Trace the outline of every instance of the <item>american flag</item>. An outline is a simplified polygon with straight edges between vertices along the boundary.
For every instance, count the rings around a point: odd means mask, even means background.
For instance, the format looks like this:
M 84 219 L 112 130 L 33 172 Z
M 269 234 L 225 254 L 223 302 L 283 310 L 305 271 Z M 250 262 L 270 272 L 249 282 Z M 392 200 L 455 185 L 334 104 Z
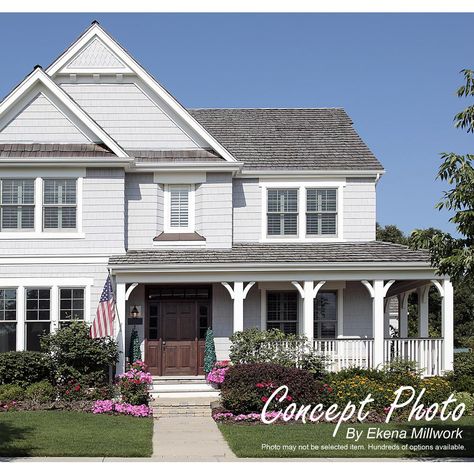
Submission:
M 115 303 L 110 276 L 108 276 L 103 289 L 99 302 L 95 319 L 90 329 L 90 334 L 91 338 L 99 338 L 109 336 L 113 337 L 114 333 Z

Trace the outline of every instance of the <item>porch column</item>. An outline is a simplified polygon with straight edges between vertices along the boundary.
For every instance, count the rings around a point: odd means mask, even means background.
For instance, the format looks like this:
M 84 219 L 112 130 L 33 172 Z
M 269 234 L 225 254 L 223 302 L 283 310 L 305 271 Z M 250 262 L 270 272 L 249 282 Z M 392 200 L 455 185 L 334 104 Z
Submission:
M 453 286 L 449 279 L 444 279 L 442 286 L 443 290 L 442 307 L 442 330 L 444 350 L 443 351 L 443 371 L 449 371 L 453 370 L 453 359 L 454 341 L 453 330 L 454 332 L 453 323 Z
M 304 281 L 302 286 L 298 281 L 292 281 L 291 283 L 296 287 L 303 301 L 303 313 L 299 330 L 299 334 L 306 336 L 310 340 L 314 340 L 314 300 L 319 290 L 327 281 L 320 281 L 315 285 L 313 281 Z
M 418 337 L 423 338 L 429 338 L 429 291 L 430 287 L 429 284 L 417 289 L 418 297 Z
M 367 288 L 372 299 L 372 308 L 373 340 L 373 353 L 372 368 L 380 368 L 384 362 L 384 299 L 388 290 L 395 280 L 391 280 L 385 284 L 383 280 L 373 280 L 372 284 L 368 280 L 361 281 Z
M 126 283 L 117 283 L 116 288 L 116 317 L 115 332 L 118 345 L 119 355 L 119 359 L 116 370 L 118 375 L 125 371 L 125 359 L 126 355 L 125 338 L 126 310 Z
M 399 294 L 399 338 L 408 338 L 408 302 L 409 292 Z
M 390 338 L 390 303 L 391 299 L 387 297 L 384 303 L 384 338 Z
M 235 281 L 232 288 L 227 282 L 222 282 L 222 284 L 228 291 L 233 301 L 233 332 L 243 331 L 244 326 L 243 324 L 244 318 L 243 307 L 243 303 L 248 293 L 255 282 L 250 282 L 246 285 L 241 281 Z

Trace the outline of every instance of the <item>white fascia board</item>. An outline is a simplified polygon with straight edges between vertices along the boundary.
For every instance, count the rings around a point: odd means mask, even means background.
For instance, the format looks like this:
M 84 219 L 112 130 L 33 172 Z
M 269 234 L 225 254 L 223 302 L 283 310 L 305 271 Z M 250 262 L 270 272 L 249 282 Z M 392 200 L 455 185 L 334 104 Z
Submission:
M 149 163 L 139 163 L 135 162 L 129 171 L 142 172 L 146 171 L 182 173 L 186 173 L 198 171 L 205 172 L 238 172 L 242 167 L 244 163 L 236 162 L 224 162 L 220 163 L 200 162 L 175 162 L 151 164 Z
M 95 36 L 102 40 L 111 51 L 150 88 L 189 126 L 218 153 L 227 161 L 232 162 L 237 161 L 227 149 L 226 149 L 190 115 L 188 111 L 139 64 L 113 39 L 97 24 L 93 24 L 71 47 L 50 66 L 46 69 L 46 73 L 50 76 L 54 75 L 60 70 Z
M 71 99 L 69 95 L 65 92 L 40 68 L 36 68 L 23 82 L 8 95 L 0 105 L 0 116 L 7 112 L 10 108 L 38 83 L 40 83 L 55 97 L 95 135 L 99 139 L 113 151 L 118 157 L 128 157 L 127 153 L 82 109 Z
M 277 178 L 281 179 L 288 178 L 300 178 L 323 177 L 327 178 L 356 177 L 371 177 L 376 179 L 386 172 L 385 171 L 367 170 L 290 170 L 246 170 L 244 169 L 237 175 L 243 177 Z
M 6 158 L 0 158 L 0 168 L 6 168 L 29 167 L 36 167 L 39 165 L 43 167 L 56 167 L 59 165 L 62 167 L 70 167 L 77 168 L 79 164 L 88 167 L 107 167 L 122 168 L 130 166 L 133 162 L 133 158 L 115 158 L 106 159 L 88 158 L 80 157 L 76 158 L 68 156 L 69 157 L 58 157 L 50 158 L 44 157 L 34 158 L 14 158 L 10 157 Z

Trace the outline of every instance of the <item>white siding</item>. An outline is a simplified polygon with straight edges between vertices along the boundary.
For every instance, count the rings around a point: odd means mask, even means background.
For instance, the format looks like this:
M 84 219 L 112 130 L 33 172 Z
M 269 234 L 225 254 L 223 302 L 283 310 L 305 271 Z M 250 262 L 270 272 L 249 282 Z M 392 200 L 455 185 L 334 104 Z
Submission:
M 102 41 L 97 38 L 95 38 L 78 53 L 68 64 L 65 69 L 79 69 L 86 68 L 107 69 L 111 68 L 116 69 L 126 69 L 126 67 L 108 48 Z
M 223 248 L 232 246 L 232 179 L 230 173 L 207 173 L 207 177 L 206 182 L 196 186 L 196 231 L 206 238 L 207 247 L 221 247 Z
M 372 301 L 366 288 L 359 282 L 351 281 L 347 281 L 344 291 L 343 308 L 344 308 L 343 321 L 343 335 L 347 337 L 372 337 Z
M 233 179 L 233 213 L 234 217 L 233 222 L 234 242 L 258 242 L 261 235 L 261 189 L 259 185 L 259 180 L 255 178 L 250 178 L 246 179 Z
M 180 149 L 199 148 L 163 111 L 134 84 L 130 83 L 122 83 L 108 84 L 100 83 L 83 84 L 65 83 L 60 86 L 108 133 L 123 147 L 127 149 Z
M 0 131 L 0 142 L 7 143 L 90 143 L 90 142 L 43 94 L 39 93 Z
M 348 241 L 368 241 L 375 240 L 376 212 L 376 193 L 375 182 L 373 179 L 359 178 L 348 178 L 344 190 L 344 239 Z
M 87 170 L 86 176 L 83 180 L 83 231 L 86 238 L 73 239 L 7 240 L 0 240 L 0 255 L 16 255 L 20 256 L 37 255 L 110 255 L 124 252 L 124 171 L 119 169 L 105 169 L 97 168 Z
M 157 184 L 153 182 L 153 173 L 138 173 L 136 174 L 127 174 L 125 194 L 126 198 L 126 220 L 125 229 L 126 233 L 125 244 L 128 249 L 150 248 L 153 243 L 153 239 L 157 234 L 163 230 L 163 192 L 161 187 Z

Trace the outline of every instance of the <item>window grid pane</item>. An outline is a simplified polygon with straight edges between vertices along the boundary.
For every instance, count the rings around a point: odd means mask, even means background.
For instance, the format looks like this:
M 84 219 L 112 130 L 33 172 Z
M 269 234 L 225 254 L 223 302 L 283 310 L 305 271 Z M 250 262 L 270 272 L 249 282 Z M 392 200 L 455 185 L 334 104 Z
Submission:
M 278 236 L 297 235 L 298 231 L 298 189 L 268 189 L 267 194 L 267 234 L 271 236 Z
M 1 190 L 0 195 L 0 215 L 1 213 L 0 224 L 2 230 L 7 230 L 34 229 L 34 179 L 28 179 L 23 180 L 19 179 L 4 179 L 0 181 Z
M 60 320 L 64 321 L 75 320 L 84 320 L 84 289 L 80 288 L 60 288 Z
M 267 292 L 267 329 L 278 329 L 288 334 L 296 334 L 298 329 L 298 300 L 296 292 Z
M 0 289 L 0 322 L 5 321 L 16 321 L 16 289 Z
M 337 189 L 322 189 L 310 188 L 306 190 L 306 235 L 337 235 Z
M 76 219 L 77 179 L 45 179 L 43 187 L 43 229 L 76 229 Z
M 50 321 L 50 289 L 26 289 L 26 321 Z
M 169 193 L 170 191 L 170 226 L 178 228 L 188 227 L 189 223 L 189 187 L 171 187 Z

